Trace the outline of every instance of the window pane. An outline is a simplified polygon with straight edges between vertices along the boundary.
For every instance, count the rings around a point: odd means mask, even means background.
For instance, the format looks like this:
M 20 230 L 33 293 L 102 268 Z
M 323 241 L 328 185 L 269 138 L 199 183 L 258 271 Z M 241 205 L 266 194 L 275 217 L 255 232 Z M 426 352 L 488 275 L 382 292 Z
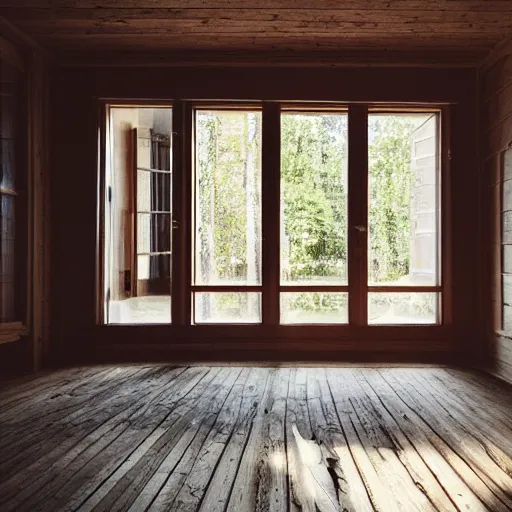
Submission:
M 108 134 L 106 180 L 107 190 L 111 191 L 111 200 L 106 199 L 105 245 L 106 249 L 106 299 L 108 306 L 108 323 L 170 323 L 172 213 L 171 202 L 172 191 L 171 156 L 172 115 L 171 108 L 112 107 Z M 136 151 L 136 163 L 131 157 Z
M 151 295 L 146 296 L 135 297 L 120 301 L 112 301 L 110 304 L 109 319 L 109 323 L 114 324 L 167 324 L 171 322 L 171 299 L 170 295 Z
M 280 299 L 281 317 L 281 324 L 344 324 L 348 323 L 348 293 L 316 292 L 283 292 Z
M 194 293 L 194 301 L 195 323 L 229 323 L 233 324 L 256 323 L 261 323 L 261 293 L 256 292 L 244 293 L 212 292 L 204 293 Z
M 368 293 L 368 320 L 369 324 L 437 324 L 437 311 L 438 293 L 383 293 Z
M 281 115 L 281 283 L 286 285 L 301 284 L 347 284 L 347 114 L 290 113 Z
M 8 322 L 19 321 L 23 319 L 23 312 L 19 311 L 18 304 L 21 295 L 22 282 L 17 282 L 19 268 L 17 262 L 19 258 L 17 254 L 16 227 L 16 213 L 18 198 L 10 192 L 17 192 L 17 173 L 18 169 L 16 160 L 18 128 L 20 114 L 19 110 L 20 76 L 19 72 L 3 59 L 0 59 L 0 184 L 3 192 L 0 198 L 0 322 Z
M 0 322 L 11 322 L 20 319 L 16 318 L 15 297 L 15 259 L 16 254 L 15 225 L 15 196 L 3 195 L 0 198 L 1 249 L 0 260 L 0 289 L 1 293 L 0 302 Z
M 368 279 L 370 284 L 425 286 L 437 285 L 439 281 L 438 262 L 438 238 L 439 200 L 437 114 L 420 114 L 370 115 L 368 123 L 369 131 L 369 200 Z
M 154 214 L 138 213 L 137 236 L 137 249 L 138 253 L 158 252 L 169 252 L 171 249 L 171 228 L 170 223 L 171 221 L 170 214 Z
M 198 110 L 196 114 L 195 170 L 195 284 L 244 284 L 253 285 L 261 283 L 261 112 Z

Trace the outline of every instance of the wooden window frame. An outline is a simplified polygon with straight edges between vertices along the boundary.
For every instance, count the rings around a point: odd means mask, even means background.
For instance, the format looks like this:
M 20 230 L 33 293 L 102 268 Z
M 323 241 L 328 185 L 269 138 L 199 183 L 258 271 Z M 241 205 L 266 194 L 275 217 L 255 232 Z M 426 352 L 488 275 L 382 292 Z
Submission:
M 451 258 L 450 119 L 450 105 L 434 103 L 422 103 L 416 104 L 283 102 L 279 101 L 207 101 L 183 100 L 135 101 L 102 100 L 100 104 L 103 125 L 105 118 L 104 110 L 110 106 L 140 107 L 169 106 L 173 112 L 172 164 L 173 174 L 173 193 L 172 202 L 173 220 L 180 229 L 173 229 L 172 238 L 173 255 L 171 292 L 172 324 L 164 324 L 167 329 L 194 332 L 201 337 L 231 332 L 261 339 L 275 336 L 294 337 L 297 333 L 330 337 L 351 336 L 362 330 L 369 332 L 438 332 L 451 326 L 452 320 Z M 440 211 L 438 226 L 438 242 L 441 252 L 439 266 L 439 286 L 369 286 L 367 280 L 368 170 L 368 112 L 388 113 L 425 112 L 438 113 L 439 175 L 438 198 Z M 256 286 L 196 285 L 192 284 L 193 254 L 193 204 L 195 110 L 208 108 L 219 110 L 262 110 L 262 236 L 266 243 L 262 262 L 262 284 Z M 344 111 L 348 113 L 348 196 L 359 200 L 348 200 L 348 285 L 318 286 L 280 285 L 279 207 L 280 187 L 280 125 L 281 113 L 302 111 L 324 113 Z M 438 324 L 368 324 L 368 292 L 430 292 L 439 294 Z M 280 293 L 308 291 L 349 292 L 349 320 L 347 324 L 281 324 L 279 311 Z M 192 316 L 192 300 L 194 292 L 239 292 L 262 292 L 262 322 L 257 324 L 194 324 Z M 100 200 L 98 271 L 101 275 L 104 249 L 101 245 L 101 233 L 105 219 Z M 102 280 L 98 280 L 98 324 L 103 324 Z M 100 135 L 100 167 L 104 165 L 105 137 Z M 99 197 L 104 197 L 104 168 L 100 168 Z M 147 324 L 131 324 L 122 327 L 149 327 Z M 121 327 L 118 323 L 107 327 Z

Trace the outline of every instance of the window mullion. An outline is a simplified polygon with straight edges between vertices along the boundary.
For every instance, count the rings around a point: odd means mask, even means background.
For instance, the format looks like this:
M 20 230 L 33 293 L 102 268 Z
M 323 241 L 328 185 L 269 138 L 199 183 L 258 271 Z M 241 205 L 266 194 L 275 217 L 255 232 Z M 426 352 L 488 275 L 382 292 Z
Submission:
M 349 300 L 349 323 L 358 326 L 364 326 L 368 324 L 367 304 L 368 289 L 367 282 L 367 263 L 368 193 L 368 111 L 367 105 L 354 104 L 349 107 L 348 133 L 348 250 Z
M 263 244 L 262 264 L 263 284 L 262 321 L 264 325 L 275 326 L 279 324 L 280 233 L 280 154 L 281 148 L 280 107 L 279 103 L 263 103 L 262 138 L 262 222 Z

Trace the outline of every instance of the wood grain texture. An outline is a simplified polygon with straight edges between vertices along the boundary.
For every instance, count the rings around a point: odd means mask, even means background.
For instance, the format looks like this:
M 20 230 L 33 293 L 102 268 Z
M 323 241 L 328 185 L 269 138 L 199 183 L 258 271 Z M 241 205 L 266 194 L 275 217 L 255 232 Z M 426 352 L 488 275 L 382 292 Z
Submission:
M 505 335 L 512 333 L 512 281 L 512 240 L 510 232 L 512 219 L 511 213 L 512 203 L 512 128 L 512 45 L 508 43 L 492 56 L 492 60 L 484 68 L 481 76 L 482 102 L 481 108 L 482 118 L 483 157 L 485 161 L 482 170 L 488 183 L 496 183 L 492 190 L 484 199 L 485 210 L 488 214 L 489 223 L 484 224 L 485 236 L 494 257 L 490 258 L 484 286 L 488 293 L 486 306 L 488 343 L 490 359 L 489 371 L 507 380 L 512 382 L 512 353 L 507 350 L 510 340 Z
M 2 511 L 201 511 L 208 512 L 283 511 L 319 512 L 426 511 L 512 511 L 510 491 L 512 484 L 512 388 L 483 374 L 446 368 L 178 367 L 159 365 L 128 365 L 81 368 L 51 373 L 8 384 L 0 392 L 0 421 L 5 434 L 0 452 L 0 507 Z
M 208 51 L 213 59 L 215 54 L 237 50 L 247 52 L 287 50 L 291 53 L 312 50 L 318 53 L 336 49 L 340 55 L 359 50 L 370 50 L 375 58 L 386 61 L 389 52 L 395 51 L 407 61 L 411 51 L 427 51 L 441 61 L 461 59 L 467 62 L 480 62 L 495 45 L 508 36 L 512 29 L 512 7 L 509 2 L 497 0 L 438 0 L 427 2 L 415 0 L 352 0 L 341 3 L 334 0 L 322 0 L 313 7 L 308 1 L 266 0 L 260 2 L 224 0 L 219 2 L 192 0 L 170 3 L 163 0 L 108 0 L 100 5 L 92 0 L 58 0 L 51 2 L 40 0 L 3 0 L 0 4 L 0 14 L 21 30 L 72 65 L 82 60 L 106 60 L 99 52 L 112 52 L 109 60 L 113 63 L 127 51 L 134 50 L 140 63 L 148 59 L 155 62 L 154 52 Z

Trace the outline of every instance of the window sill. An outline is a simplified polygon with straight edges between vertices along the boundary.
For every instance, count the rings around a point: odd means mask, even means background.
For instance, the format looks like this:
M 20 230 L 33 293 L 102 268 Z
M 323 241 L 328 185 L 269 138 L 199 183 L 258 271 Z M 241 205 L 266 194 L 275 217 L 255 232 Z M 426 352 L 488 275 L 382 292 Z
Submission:
M 9 323 L 0 323 L 0 344 L 2 344 L 17 341 L 23 336 L 28 334 L 27 328 L 20 322 L 11 322 Z

